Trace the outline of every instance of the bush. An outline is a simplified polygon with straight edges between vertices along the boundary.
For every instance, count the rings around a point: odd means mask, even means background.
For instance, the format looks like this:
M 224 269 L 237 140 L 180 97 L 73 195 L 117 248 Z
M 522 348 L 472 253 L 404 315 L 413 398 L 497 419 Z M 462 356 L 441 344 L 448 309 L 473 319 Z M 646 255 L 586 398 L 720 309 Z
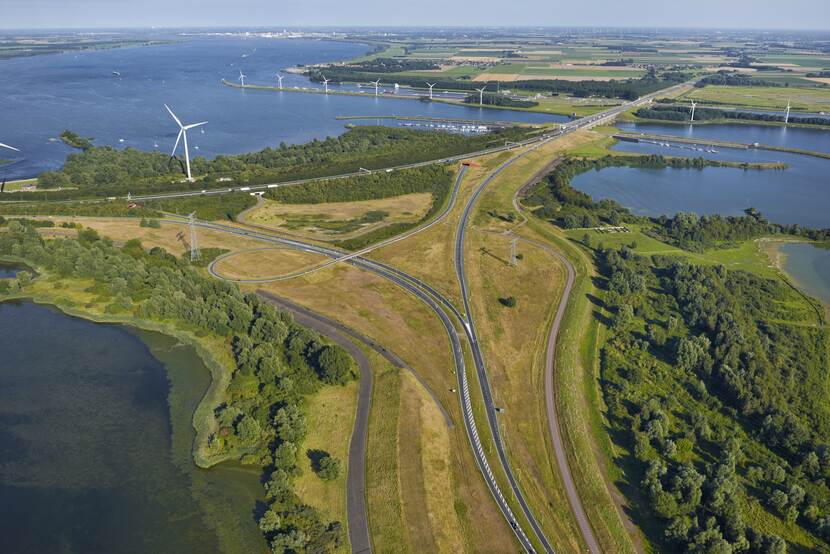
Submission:
M 510 308 L 512 308 L 516 306 L 517 302 L 516 298 L 512 296 L 507 296 L 509 297 L 505 297 L 499 298 L 499 302 L 504 306 Z

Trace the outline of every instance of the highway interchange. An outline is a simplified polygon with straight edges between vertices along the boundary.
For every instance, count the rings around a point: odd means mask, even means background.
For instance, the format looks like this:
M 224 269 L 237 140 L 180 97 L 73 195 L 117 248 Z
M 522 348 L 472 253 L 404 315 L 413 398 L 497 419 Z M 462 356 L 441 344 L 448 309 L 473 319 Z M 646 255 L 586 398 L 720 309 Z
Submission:
M 553 132 L 517 144 L 414 165 L 419 166 L 431 163 L 447 163 L 490 153 L 524 146 L 528 147 L 502 164 L 488 176 L 476 190 L 465 206 L 456 234 L 455 261 L 456 273 L 461 287 L 465 316 L 443 295 L 421 280 L 385 264 L 368 259 L 364 255 L 378 246 L 353 253 L 260 231 L 197 220 L 195 226 L 242 236 L 328 257 L 371 272 L 394 283 L 419 299 L 439 317 L 445 329 L 452 348 L 464 423 L 476 462 L 494 499 L 522 547 L 528 552 L 537 552 L 534 543 L 514 514 L 487 460 L 474 416 L 463 348 L 454 321 L 458 323 L 468 341 L 479 380 L 488 422 L 498 457 L 512 494 L 526 518 L 534 536 L 545 552 L 555 552 L 527 503 L 514 477 L 502 443 L 483 356 L 476 334 L 469 303 L 469 293 L 465 276 L 463 259 L 465 230 L 477 200 L 494 178 L 505 169 L 537 148 L 556 138 L 580 129 L 586 129 L 609 122 L 623 112 L 649 102 L 658 95 L 670 93 L 689 84 L 685 83 L 649 95 L 598 114 L 573 121 Z M 140 197 L 144 199 L 202 194 L 197 191 Z M 461 178 L 455 184 L 449 207 L 438 218 L 444 218 L 455 201 Z M 593 536 L 583 536 L 591 551 L 598 550 Z M 207 193 L 246 192 L 256 187 L 223 190 Z M 218 278 L 225 278 L 216 272 L 214 263 L 209 266 L 209 271 Z M 283 183 L 276 185 L 265 185 L 255 188 L 262 189 L 290 184 Z M 184 223 L 184 219 L 172 218 L 169 222 Z M 414 166 L 408 165 L 388 169 L 392 170 Z M 581 527 L 582 535 L 587 531 Z

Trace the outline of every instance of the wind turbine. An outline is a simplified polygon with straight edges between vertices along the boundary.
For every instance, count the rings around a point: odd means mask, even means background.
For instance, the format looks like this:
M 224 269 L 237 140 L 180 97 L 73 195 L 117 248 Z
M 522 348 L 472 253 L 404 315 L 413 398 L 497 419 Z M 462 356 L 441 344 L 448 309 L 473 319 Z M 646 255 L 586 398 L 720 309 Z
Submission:
M 240 69 L 239 72 L 239 79 L 241 83 L 242 87 L 246 86 L 245 85 L 244 79 L 246 77 Z
M 429 84 L 431 83 L 426 82 L 429 88 L 429 99 L 432 100 L 433 98 L 433 87 L 438 83 Z
M 14 147 L 1 143 L 0 142 L 0 147 L 5 148 L 18 152 L 20 152 L 20 150 Z
M 187 125 L 183 125 L 177 116 L 173 112 L 165 103 L 165 107 L 175 121 L 180 126 L 180 131 L 177 138 L 172 152 L 171 157 L 175 156 L 177 148 L 181 139 L 184 138 L 184 145 L 186 165 L 187 177 L 187 181 L 193 181 L 191 173 L 187 137 L 187 130 L 205 125 L 208 121 Z
M 380 79 L 376 80 L 377 81 L 372 82 L 375 86 L 375 95 L 377 98 L 378 94 L 378 89 L 380 81 Z
M 328 85 L 329 79 L 328 79 L 323 76 L 322 77 L 323 82 L 325 89 L 325 94 L 328 94 Z
M 278 81 L 278 86 L 279 90 L 283 90 L 283 88 L 282 81 L 284 76 L 280 74 L 277 74 L 276 77 Z
M 480 94 L 480 101 L 479 103 L 480 107 L 483 106 L 483 94 L 486 88 L 486 85 L 480 89 L 474 89 L 477 90 Z
M 790 99 L 788 99 L 788 103 L 786 107 L 785 124 L 786 126 L 788 123 L 789 117 L 791 108 Z
M 694 117 L 696 105 L 698 105 L 693 101 L 695 100 L 690 100 L 691 102 L 691 112 L 690 123 L 694 121 Z

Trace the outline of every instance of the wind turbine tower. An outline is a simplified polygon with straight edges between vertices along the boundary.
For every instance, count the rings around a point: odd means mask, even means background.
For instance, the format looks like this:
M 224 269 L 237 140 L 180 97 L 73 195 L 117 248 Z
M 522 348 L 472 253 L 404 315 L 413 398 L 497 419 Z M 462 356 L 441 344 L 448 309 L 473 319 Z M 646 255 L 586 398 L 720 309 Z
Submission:
M 195 222 L 195 211 L 188 215 L 190 235 L 190 256 L 191 262 L 195 261 L 199 259 L 200 255 L 197 243 L 197 238 Z
M 477 90 L 480 94 L 480 101 L 479 103 L 480 107 L 483 106 L 483 94 L 486 88 L 486 85 L 480 89 L 474 89 Z
M 240 69 L 239 74 L 239 79 L 241 83 L 241 86 L 244 87 L 245 85 L 245 77 L 246 77 Z
M 187 130 L 205 125 L 207 121 L 184 126 L 177 116 L 173 112 L 165 103 L 165 107 L 175 121 L 180 126 L 180 131 L 170 157 L 174 157 L 180 141 L 183 137 L 186 164 L 187 180 L 192 182 L 193 180 L 191 173 L 187 136 Z
M 328 94 L 328 85 L 329 79 L 328 79 L 323 76 L 322 79 L 323 79 L 325 94 Z
M 377 81 L 371 82 L 374 84 L 375 88 L 375 96 L 377 97 L 379 93 L 378 90 L 380 79 L 376 80 Z
M 426 82 L 429 88 L 429 99 L 432 100 L 433 98 L 433 87 L 438 83 L 429 84 L 431 83 Z
M 280 74 L 277 74 L 276 77 L 278 81 L 278 86 L 279 90 L 283 90 L 283 83 L 282 85 L 283 78 L 284 76 Z
M 788 124 L 788 120 L 789 120 L 791 106 L 790 101 L 790 99 L 788 99 L 788 103 L 786 107 L 785 124 L 786 125 Z
M 693 122 L 694 120 L 695 111 L 696 107 L 697 104 L 693 101 L 695 100 L 691 100 L 691 113 L 690 122 Z

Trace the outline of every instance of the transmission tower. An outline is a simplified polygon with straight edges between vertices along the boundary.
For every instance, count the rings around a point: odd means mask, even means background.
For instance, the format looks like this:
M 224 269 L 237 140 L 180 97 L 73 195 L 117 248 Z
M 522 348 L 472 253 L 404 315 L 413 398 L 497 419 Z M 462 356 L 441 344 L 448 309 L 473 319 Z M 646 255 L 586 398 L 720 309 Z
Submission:
M 516 266 L 518 262 L 518 238 L 513 238 L 510 243 L 510 266 Z
M 193 213 L 189 214 L 188 219 L 189 219 L 190 239 L 190 257 L 191 261 L 199 260 L 199 251 L 197 243 L 197 238 L 195 222 L 195 210 Z

